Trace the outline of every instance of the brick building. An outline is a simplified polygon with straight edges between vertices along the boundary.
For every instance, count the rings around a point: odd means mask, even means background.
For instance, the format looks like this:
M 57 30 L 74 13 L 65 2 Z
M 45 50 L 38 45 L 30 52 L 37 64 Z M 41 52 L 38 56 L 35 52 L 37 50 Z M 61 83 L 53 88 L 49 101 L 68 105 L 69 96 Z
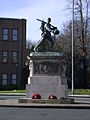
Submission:
M 21 75 L 23 67 L 24 67 L 25 63 L 26 55 L 25 57 L 26 53 L 26 21 L 25 19 L 21 19 L 5 18 L 0 18 L 0 89 L 6 89 L 7 87 L 9 88 L 13 86 L 19 88 L 23 85 L 22 75 Z

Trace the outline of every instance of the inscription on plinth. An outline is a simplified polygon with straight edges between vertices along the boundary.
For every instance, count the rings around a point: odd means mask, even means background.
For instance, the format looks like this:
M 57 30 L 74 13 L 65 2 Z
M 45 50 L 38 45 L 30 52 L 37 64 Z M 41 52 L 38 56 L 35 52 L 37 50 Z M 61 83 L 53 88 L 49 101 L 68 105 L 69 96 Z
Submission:
M 41 75 L 39 74 L 44 75 L 58 75 L 59 73 L 59 63 L 46 62 L 44 61 L 45 62 L 35 63 L 34 64 L 34 74 L 36 74 Z

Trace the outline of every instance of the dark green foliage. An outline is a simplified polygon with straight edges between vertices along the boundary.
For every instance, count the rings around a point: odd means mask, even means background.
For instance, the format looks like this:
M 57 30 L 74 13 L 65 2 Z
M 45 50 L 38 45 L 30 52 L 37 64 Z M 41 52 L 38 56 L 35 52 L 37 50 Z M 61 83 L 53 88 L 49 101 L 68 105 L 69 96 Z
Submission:
M 32 45 L 31 48 L 26 48 L 26 56 L 29 56 L 31 52 L 34 52 L 34 45 Z
M 17 90 L 18 88 L 18 86 L 14 85 L 8 85 L 6 86 L 0 86 L 0 90 Z
M 45 52 L 50 51 L 50 45 L 49 41 L 46 40 L 42 42 L 38 47 L 38 52 Z
M 24 89 L 28 81 L 29 73 L 29 66 L 27 64 L 22 70 L 22 89 Z

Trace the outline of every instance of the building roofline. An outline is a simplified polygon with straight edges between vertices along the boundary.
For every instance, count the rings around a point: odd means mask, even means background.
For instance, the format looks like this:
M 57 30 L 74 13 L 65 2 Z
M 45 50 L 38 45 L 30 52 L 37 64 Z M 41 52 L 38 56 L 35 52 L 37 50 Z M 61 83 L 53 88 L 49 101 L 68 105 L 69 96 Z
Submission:
M 21 20 L 25 20 L 26 22 L 26 19 L 24 18 L 19 19 L 21 18 L 10 18 L 0 17 L 0 20 L 16 20 L 20 21 Z

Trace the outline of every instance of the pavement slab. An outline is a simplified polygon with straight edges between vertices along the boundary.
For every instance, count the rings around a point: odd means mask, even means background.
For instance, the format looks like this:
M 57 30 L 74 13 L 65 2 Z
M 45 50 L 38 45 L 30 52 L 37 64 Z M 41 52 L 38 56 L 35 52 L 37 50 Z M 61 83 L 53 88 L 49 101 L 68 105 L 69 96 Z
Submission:
M 75 104 L 48 104 L 44 103 L 46 104 L 42 104 L 38 103 L 40 104 L 36 103 L 18 103 L 18 99 L 7 99 L 5 100 L 0 100 L 0 107 L 24 107 L 37 108 L 59 108 L 72 109 L 90 109 L 90 104 L 74 103 Z

